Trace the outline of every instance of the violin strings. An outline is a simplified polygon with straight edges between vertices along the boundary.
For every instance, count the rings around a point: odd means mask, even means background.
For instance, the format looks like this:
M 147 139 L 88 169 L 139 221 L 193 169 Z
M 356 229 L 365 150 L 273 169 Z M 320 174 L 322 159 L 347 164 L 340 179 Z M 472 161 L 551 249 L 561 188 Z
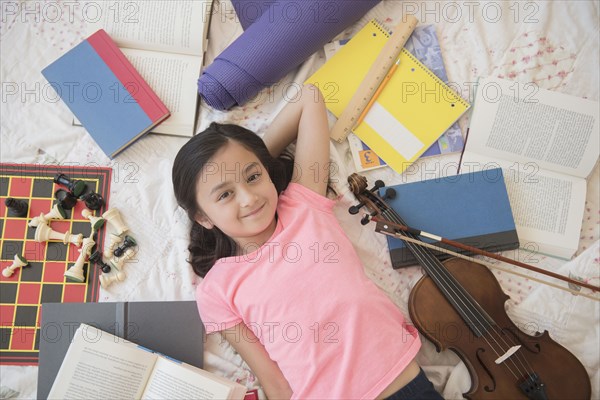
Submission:
M 492 330 L 490 331 L 491 338 L 503 351 L 503 356 L 512 347 L 504 340 L 501 332 L 497 332 L 497 325 L 482 308 L 464 289 L 437 259 L 430 252 L 425 252 L 422 246 L 415 247 L 409 241 L 405 244 L 417 255 L 417 254 L 423 258 L 423 263 L 428 264 L 432 273 L 440 272 L 446 277 L 435 276 L 441 282 L 445 280 L 452 284 L 451 290 L 462 294 L 462 298 L 454 297 L 454 302 L 458 299 L 464 304 L 470 297 L 471 305 L 481 314 L 473 313 L 468 307 L 465 309 L 471 312 L 477 321 L 481 322 L 481 318 L 485 319 L 486 314 L 491 323 L 487 322 Z M 515 356 L 526 371 L 533 370 L 525 358 L 525 363 L 529 365 L 529 368 L 524 365 L 522 355 L 518 352 L 510 356 L 508 361 L 514 365 L 522 376 L 533 382 L 533 375 L 529 373 L 523 373 L 514 360 Z M 379 209 L 385 214 L 386 210 L 391 210 L 392 214 L 391 219 L 400 224 L 406 225 L 399 216 L 374 194 L 368 192 L 368 196 L 373 201 L 379 205 Z M 457 310 L 460 310 L 469 321 L 466 321 L 475 329 L 473 322 L 460 304 L 456 303 Z M 490 348 L 499 356 L 498 350 L 492 345 L 484 335 L 481 335 L 487 343 Z M 421 242 L 412 234 L 404 232 L 399 236 L 412 238 L 414 241 Z M 516 380 L 519 379 L 509 365 L 504 361 L 501 363 L 512 373 Z M 497 335 L 501 342 L 508 346 L 507 350 L 504 350 L 502 345 L 498 340 L 493 337 L 493 333 Z M 446 290 L 438 285 L 439 290 L 444 290 L 449 298 L 453 298 Z M 433 268 L 436 264 L 440 264 L 437 268 Z
M 447 296 L 454 299 L 456 305 L 468 320 L 468 322 L 486 342 L 496 355 L 497 358 L 506 353 L 511 346 L 502 340 L 506 346 L 506 349 L 494 336 L 494 323 L 490 323 L 482 313 L 477 314 L 474 310 L 479 311 L 477 308 L 482 308 L 472 299 L 468 298 L 459 285 L 451 275 L 443 268 L 436 268 L 434 264 L 435 262 L 430 259 L 430 254 L 424 251 L 419 247 L 410 246 L 407 242 L 408 246 L 421 257 L 422 261 L 428 265 L 433 278 L 440 280 L 445 286 L 438 286 L 439 289 L 445 292 Z M 486 329 L 486 324 L 481 321 L 487 322 L 487 327 L 486 332 L 489 332 L 492 340 L 500 349 L 500 351 L 489 341 L 484 332 L 475 327 L 471 319 L 473 317 Z M 510 366 L 504 363 L 507 368 L 517 380 L 517 375 Z M 522 372 L 518 365 L 515 364 L 514 360 L 509 360 L 517 370 L 520 375 Z M 453 290 L 454 294 L 448 292 L 448 288 Z M 469 299 L 472 302 L 471 307 L 468 306 Z M 393 222 L 401 223 L 399 220 Z M 464 307 L 458 303 L 463 303 Z M 392 220 L 396 219 L 393 215 Z M 409 235 L 400 235 L 404 237 Z M 467 314 L 472 314 L 472 317 Z
M 439 261 L 419 246 L 413 250 L 417 252 L 424 258 L 422 262 L 427 262 L 432 270 L 432 272 L 441 272 L 441 275 L 447 275 L 444 279 L 446 284 L 450 283 L 455 288 L 451 288 L 460 295 L 464 290 L 449 272 L 443 267 L 434 268 Z M 502 354 L 506 354 L 506 351 L 512 347 L 503 337 L 502 332 L 498 330 L 497 326 L 493 320 L 487 316 L 493 323 L 488 325 L 490 329 L 487 330 L 490 334 L 492 340 L 500 347 Z M 466 307 L 474 316 L 477 320 L 485 319 L 487 314 L 475 300 L 467 293 L 463 293 L 464 299 L 460 299 L 462 303 L 471 301 L 473 308 L 483 314 L 479 316 L 475 312 L 471 311 L 468 306 Z M 522 370 L 516 363 L 514 359 L 516 357 L 522 368 L 526 371 L 532 371 L 531 366 L 527 360 L 523 364 L 523 358 L 518 351 L 517 354 L 511 355 L 509 362 L 517 369 L 519 374 L 523 374 Z M 487 339 L 483 334 L 482 336 L 499 358 L 500 354 Z M 518 381 L 518 378 L 510 366 L 503 362 L 505 366 Z M 525 373 L 524 376 L 531 380 L 533 379 L 531 373 Z M 400 219 L 401 217 L 392 215 L 392 220 Z M 457 305 L 464 314 L 465 310 L 458 304 Z M 394 222 L 403 223 L 400 220 Z M 400 235 L 404 237 L 409 235 Z M 498 337 L 494 338 L 494 334 Z
M 432 278 L 436 278 L 446 284 L 446 287 L 440 287 L 441 290 L 445 291 L 452 300 L 460 300 L 465 306 L 468 299 L 460 298 L 457 296 L 461 291 L 457 284 L 451 285 L 455 287 L 449 287 L 448 282 L 453 283 L 454 278 L 450 276 L 443 276 L 444 274 L 443 269 L 437 268 L 433 265 L 434 261 L 429 257 L 429 254 L 424 251 L 421 248 L 413 246 L 412 243 L 406 243 L 409 248 L 414 252 L 416 256 L 420 257 L 424 263 L 428 265 L 433 275 Z M 490 321 L 491 319 L 488 315 L 487 322 L 485 316 L 480 312 L 479 316 L 473 312 L 473 316 L 482 327 L 488 329 L 491 325 Z M 447 286 L 455 292 L 455 297 L 452 297 L 452 294 L 447 291 L 446 288 Z M 478 328 L 476 333 L 483 337 L 483 332 Z M 395 220 L 399 218 L 393 215 L 392 214 L 390 219 Z M 468 297 L 463 292 L 463 297 Z M 465 311 L 461 307 L 460 311 Z M 474 328 L 475 328 L 474 324 L 470 321 Z M 401 236 L 410 236 L 402 234 Z
M 501 334 L 496 331 L 495 323 L 489 316 L 473 298 L 469 299 L 470 295 L 469 296 L 451 274 L 444 268 L 436 267 L 435 263 L 439 261 L 419 246 L 415 247 L 413 243 L 407 242 L 405 243 L 416 255 L 421 257 L 423 262 L 427 264 L 432 273 L 436 274 L 435 278 L 445 283 L 446 287 L 455 292 L 454 297 L 445 288 L 437 287 L 446 292 L 450 299 L 452 297 L 456 305 L 460 310 L 465 318 L 469 319 L 468 323 L 475 329 L 473 318 L 485 328 L 486 324 L 491 330 L 487 329 L 491 334 L 491 338 L 501 350 L 501 354 L 482 332 L 477 327 L 477 330 L 498 357 L 506 353 L 511 346 L 503 339 Z M 394 222 L 405 225 L 399 216 L 395 215 L 395 211 L 391 210 L 391 218 Z M 521 368 L 516 364 L 511 356 L 507 361 L 511 362 L 518 371 L 519 374 L 522 374 Z M 519 379 L 510 366 L 506 362 L 502 362 L 505 366 L 513 375 L 517 380 Z M 523 363 L 519 354 L 517 354 L 519 361 L 525 370 L 529 369 Z M 502 344 L 494 336 L 494 332 L 508 348 L 504 349 Z M 464 308 L 456 301 L 458 300 L 465 306 Z M 471 309 L 467 306 L 469 301 L 472 305 Z M 405 233 L 400 236 L 412 236 Z M 379 209 L 386 209 L 385 204 Z M 472 318 L 466 314 L 472 314 Z M 525 376 L 530 375 L 525 373 Z
M 413 243 L 419 246 L 425 247 L 433 250 L 437 250 L 454 256 L 455 257 L 464 259 L 468 261 L 476 262 L 482 264 L 482 263 L 481 260 L 477 260 L 459 253 L 454 252 L 422 241 L 418 239 L 398 234 L 395 235 L 387 232 L 383 232 L 384 234 L 396 237 L 396 235 L 401 236 L 402 240 Z M 515 273 L 513 272 L 488 263 L 484 263 L 483 265 L 489 266 L 491 268 L 497 268 L 503 271 L 510 273 Z M 533 369 L 530 365 L 527 359 L 525 357 L 525 362 L 529 367 L 523 365 L 523 361 L 519 360 L 525 369 L 528 370 L 533 371 Z M 524 275 L 518 274 L 518 275 L 532 279 Z M 574 294 L 583 295 L 578 293 Z
M 423 259 L 423 262 L 427 263 L 432 271 L 437 274 L 437 278 L 439 278 L 447 284 L 449 282 L 453 284 L 452 290 L 461 295 L 467 299 L 458 299 L 464 304 L 465 302 L 470 300 L 474 308 L 479 308 L 479 316 L 475 312 L 473 315 L 483 328 L 486 328 L 486 322 L 488 328 L 492 326 L 493 321 L 474 299 L 464 292 L 456 280 L 447 272 L 445 268 L 434 268 L 436 267 L 434 263 L 439 263 L 439 260 L 435 259 L 430 253 L 426 252 L 420 247 L 416 247 L 411 243 L 407 242 L 406 245 L 414 252 Z M 391 219 L 398 223 L 401 223 L 399 216 L 392 214 Z M 479 335 L 483 335 L 482 331 L 478 330 Z M 455 301 L 459 297 L 454 297 Z M 412 236 L 410 235 L 400 235 L 403 236 Z M 464 308 L 460 310 L 464 312 Z M 439 288 L 443 290 L 445 288 Z

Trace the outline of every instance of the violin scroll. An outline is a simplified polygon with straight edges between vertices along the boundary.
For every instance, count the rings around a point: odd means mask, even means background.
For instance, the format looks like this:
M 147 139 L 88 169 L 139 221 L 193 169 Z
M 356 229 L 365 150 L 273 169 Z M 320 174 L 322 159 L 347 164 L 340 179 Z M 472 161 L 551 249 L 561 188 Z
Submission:
M 382 202 L 376 194 L 377 190 L 385 186 L 384 182 L 380 180 L 376 181 L 373 188 L 367 190 L 367 181 L 365 177 L 354 173 L 348 177 L 349 187 L 355 196 L 359 201 L 358 205 L 354 205 L 349 208 L 349 213 L 354 215 L 358 213 L 362 207 L 367 207 L 371 212 L 362 219 L 361 222 L 364 226 L 369 222 L 371 217 L 375 216 L 381 213 L 381 206 Z
M 367 180 L 364 176 L 354 173 L 348 177 L 348 181 L 350 189 L 353 193 L 355 196 L 359 196 L 367 187 Z

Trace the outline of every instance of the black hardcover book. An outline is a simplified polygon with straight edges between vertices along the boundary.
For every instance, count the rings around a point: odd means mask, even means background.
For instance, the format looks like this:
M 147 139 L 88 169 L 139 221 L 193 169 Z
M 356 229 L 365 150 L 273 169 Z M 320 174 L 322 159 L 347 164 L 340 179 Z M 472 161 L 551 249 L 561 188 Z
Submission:
M 42 400 L 47 398 L 75 332 L 82 322 L 183 362 L 201 368 L 203 367 L 204 328 L 194 301 L 182 301 L 162 302 L 70 303 L 43 303 L 42 310 L 37 397 Z

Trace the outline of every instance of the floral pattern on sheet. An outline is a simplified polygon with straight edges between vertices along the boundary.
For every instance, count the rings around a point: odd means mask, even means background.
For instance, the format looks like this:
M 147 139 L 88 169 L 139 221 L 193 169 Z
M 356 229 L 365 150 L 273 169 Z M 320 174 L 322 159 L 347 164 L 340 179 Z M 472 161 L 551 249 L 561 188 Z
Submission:
M 554 43 L 542 33 L 535 31 L 530 31 L 522 34 L 516 38 L 505 55 L 504 62 L 493 68 L 492 74 L 500 78 L 512 80 L 532 82 L 537 84 L 541 87 L 550 90 L 560 90 L 575 71 L 576 53 L 566 48 L 560 44 Z
M 2 36 L 12 28 L 17 22 L 26 23 L 30 28 L 32 33 L 39 37 L 43 37 L 44 41 L 62 53 L 77 45 L 86 35 L 84 16 L 84 8 L 81 2 L 60 0 L 53 1 L 31 1 L 7 2 L 3 6 L 3 22 L 0 26 L 0 35 Z

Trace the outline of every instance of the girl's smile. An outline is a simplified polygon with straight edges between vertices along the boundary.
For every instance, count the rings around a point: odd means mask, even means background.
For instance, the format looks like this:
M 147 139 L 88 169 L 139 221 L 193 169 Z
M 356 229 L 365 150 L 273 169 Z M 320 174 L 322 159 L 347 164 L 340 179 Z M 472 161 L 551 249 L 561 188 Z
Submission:
M 243 218 L 247 218 L 255 216 L 261 212 L 264 208 L 264 203 L 263 205 L 254 210 L 242 217 Z

